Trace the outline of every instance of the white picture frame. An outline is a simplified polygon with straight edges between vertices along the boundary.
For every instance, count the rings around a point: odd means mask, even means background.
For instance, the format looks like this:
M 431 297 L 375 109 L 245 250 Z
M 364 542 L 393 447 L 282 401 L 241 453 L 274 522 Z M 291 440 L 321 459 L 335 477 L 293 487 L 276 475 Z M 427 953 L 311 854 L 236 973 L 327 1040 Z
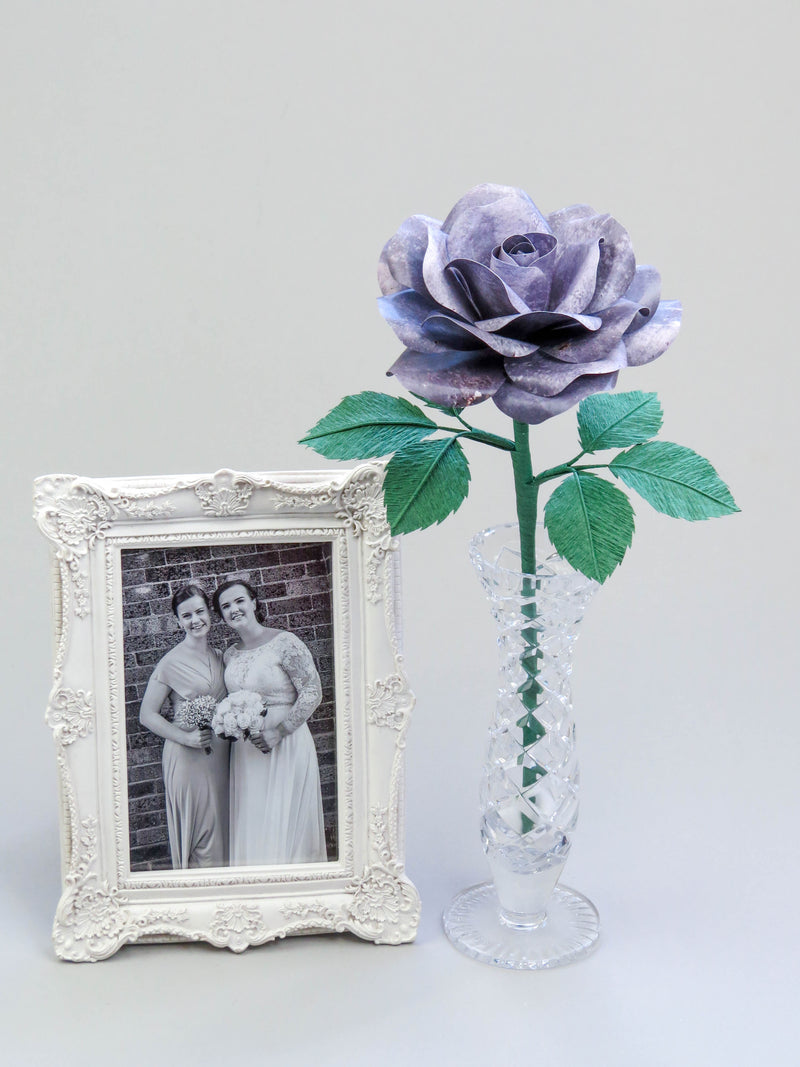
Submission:
M 383 465 L 371 462 L 346 471 L 249 473 L 222 470 L 210 475 L 103 479 L 54 474 L 35 481 L 35 519 L 51 545 L 55 639 L 53 684 L 45 717 L 54 734 L 60 783 L 62 883 L 53 929 L 55 953 L 66 961 L 95 961 L 109 957 L 125 944 L 137 942 L 200 941 L 237 951 L 290 935 L 344 930 L 376 943 L 400 944 L 414 939 L 419 920 L 419 896 L 404 872 L 404 748 L 413 699 L 404 674 L 401 643 L 398 540 L 390 535 L 382 500 Z M 133 757 L 126 725 L 126 671 L 137 655 L 127 652 L 121 576 L 129 552 L 172 551 L 179 562 L 189 547 L 315 545 L 329 545 L 335 739 L 335 858 L 322 864 L 148 870 L 134 869 L 129 769 Z

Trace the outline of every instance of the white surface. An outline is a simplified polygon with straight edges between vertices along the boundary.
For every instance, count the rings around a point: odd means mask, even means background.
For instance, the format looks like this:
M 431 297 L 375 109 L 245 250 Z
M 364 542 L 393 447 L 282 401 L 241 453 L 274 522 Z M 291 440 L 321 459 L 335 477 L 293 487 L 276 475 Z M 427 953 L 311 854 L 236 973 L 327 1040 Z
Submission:
M 797 5 L 791 0 L 589 4 L 365 3 L 19 3 L 3 2 L 0 327 L 7 440 L 3 448 L 6 574 L 2 631 L 7 698 L 2 777 L 3 1045 L 10 1063 L 265 1062 L 487 1064 L 501 1045 L 506 1062 L 630 1065 L 796 1063 L 798 954 L 795 642 L 796 570 L 795 442 L 798 371 L 792 326 L 799 236 L 796 196 Z M 423 894 L 423 925 L 416 945 L 393 950 L 340 938 L 300 939 L 234 956 L 199 946 L 130 948 L 94 967 L 57 964 L 48 937 L 59 886 L 54 757 L 42 716 L 51 674 L 47 550 L 28 516 L 31 478 L 57 470 L 96 475 L 319 466 L 294 440 L 346 392 L 385 388 L 383 373 L 400 349 L 375 309 L 374 266 L 382 244 L 409 213 L 443 215 L 462 192 L 484 179 L 521 185 L 548 211 L 582 198 L 616 215 L 631 231 L 639 260 L 660 266 L 665 294 L 686 304 L 683 335 L 662 361 L 622 376 L 621 388 L 657 388 L 666 412 L 665 436 L 711 456 L 744 509 L 735 519 L 689 526 L 638 509 L 634 550 L 591 607 L 577 651 L 575 693 L 584 781 L 581 829 L 564 879 L 596 902 L 604 926 L 599 951 L 571 968 L 539 974 L 502 973 L 459 956 L 440 934 L 439 913 L 453 892 L 486 876 L 476 828 L 475 797 L 494 680 L 493 627 L 465 554 L 470 532 L 511 515 L 511 476 L 500 457 L 473 450 L 471 499 L 444 527 L 406 539 L 404 577 L 407 670 L 419 702 L 408 748 L 408 870 Z M 575 423 L 568 414 L 534 433 L 541 467 L 570 454 Z M 506 420 L 484 405 L 479 425 L 498 431 Z

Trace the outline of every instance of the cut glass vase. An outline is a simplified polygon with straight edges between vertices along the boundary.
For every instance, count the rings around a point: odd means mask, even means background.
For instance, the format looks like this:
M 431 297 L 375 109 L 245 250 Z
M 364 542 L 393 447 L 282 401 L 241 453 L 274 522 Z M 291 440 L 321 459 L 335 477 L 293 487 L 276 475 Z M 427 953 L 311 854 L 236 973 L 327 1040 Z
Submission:
M 537 575 L 521 573 L 518 525 L 510 524 L 486 530 L 473 537 L 469 553 L 490 601 L 491 611 L 497 623 L 500 658 L 499 687 L 481 788 L 481 834 L 493 881 L 469 888 L 454 898 L 443 915 L 445 933 L 458 950 L 479 960 L 512 969 L 546 969 L 576 960 L 595 948 L 599 933 L 598 911 L 584 896 L 557 883 L 567 859 L 578 814 L 579 778 L 570 685 L 573 646 L 586 608 L 598 585 L 568 565 L 551 547 L 541 526 L 537 531 Z

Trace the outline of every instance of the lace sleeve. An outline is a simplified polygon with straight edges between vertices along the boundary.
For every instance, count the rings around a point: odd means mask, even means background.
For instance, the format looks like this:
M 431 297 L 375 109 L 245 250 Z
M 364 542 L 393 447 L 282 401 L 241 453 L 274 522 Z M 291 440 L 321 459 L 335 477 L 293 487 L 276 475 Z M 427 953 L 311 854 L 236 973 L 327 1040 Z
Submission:
M 307 720 L 320 704 L 322 697 L 321 683 L 310 650 L 293 634 L 287 632 L 283 641 L 284 647 L 281 651 L 281 665 L 289 677 L 297 692 L 297 697 L 290 711 L 281 725 L 283 732 L 292 733 Z

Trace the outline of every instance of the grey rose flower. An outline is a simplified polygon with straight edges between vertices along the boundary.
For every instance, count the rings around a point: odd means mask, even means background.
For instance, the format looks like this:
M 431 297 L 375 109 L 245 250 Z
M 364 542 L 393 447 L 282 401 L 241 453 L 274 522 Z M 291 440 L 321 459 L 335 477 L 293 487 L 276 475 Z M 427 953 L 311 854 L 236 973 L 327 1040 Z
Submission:
M 573 205 L 545 217 L 522 189 L 485 183 L 474 188 L 458 201 L 443 223 L 420 214 L 408 218 L 384 247 L 379 263 L 380 311 L 407 348 L 389 370 L 412 392 L 434 403 L 463 407 L 491 398 L 500 410 L 520 422 L 537 424 L 571 407 L 591 393 L 614 389 L 620 369 L 642 365 L 660 356 L 679 332 L 681 309 L 679 302 L 660 300 L 660 274 L 652 266 L 637 266 L 628 233 L 616 220 L 585 205 Z

